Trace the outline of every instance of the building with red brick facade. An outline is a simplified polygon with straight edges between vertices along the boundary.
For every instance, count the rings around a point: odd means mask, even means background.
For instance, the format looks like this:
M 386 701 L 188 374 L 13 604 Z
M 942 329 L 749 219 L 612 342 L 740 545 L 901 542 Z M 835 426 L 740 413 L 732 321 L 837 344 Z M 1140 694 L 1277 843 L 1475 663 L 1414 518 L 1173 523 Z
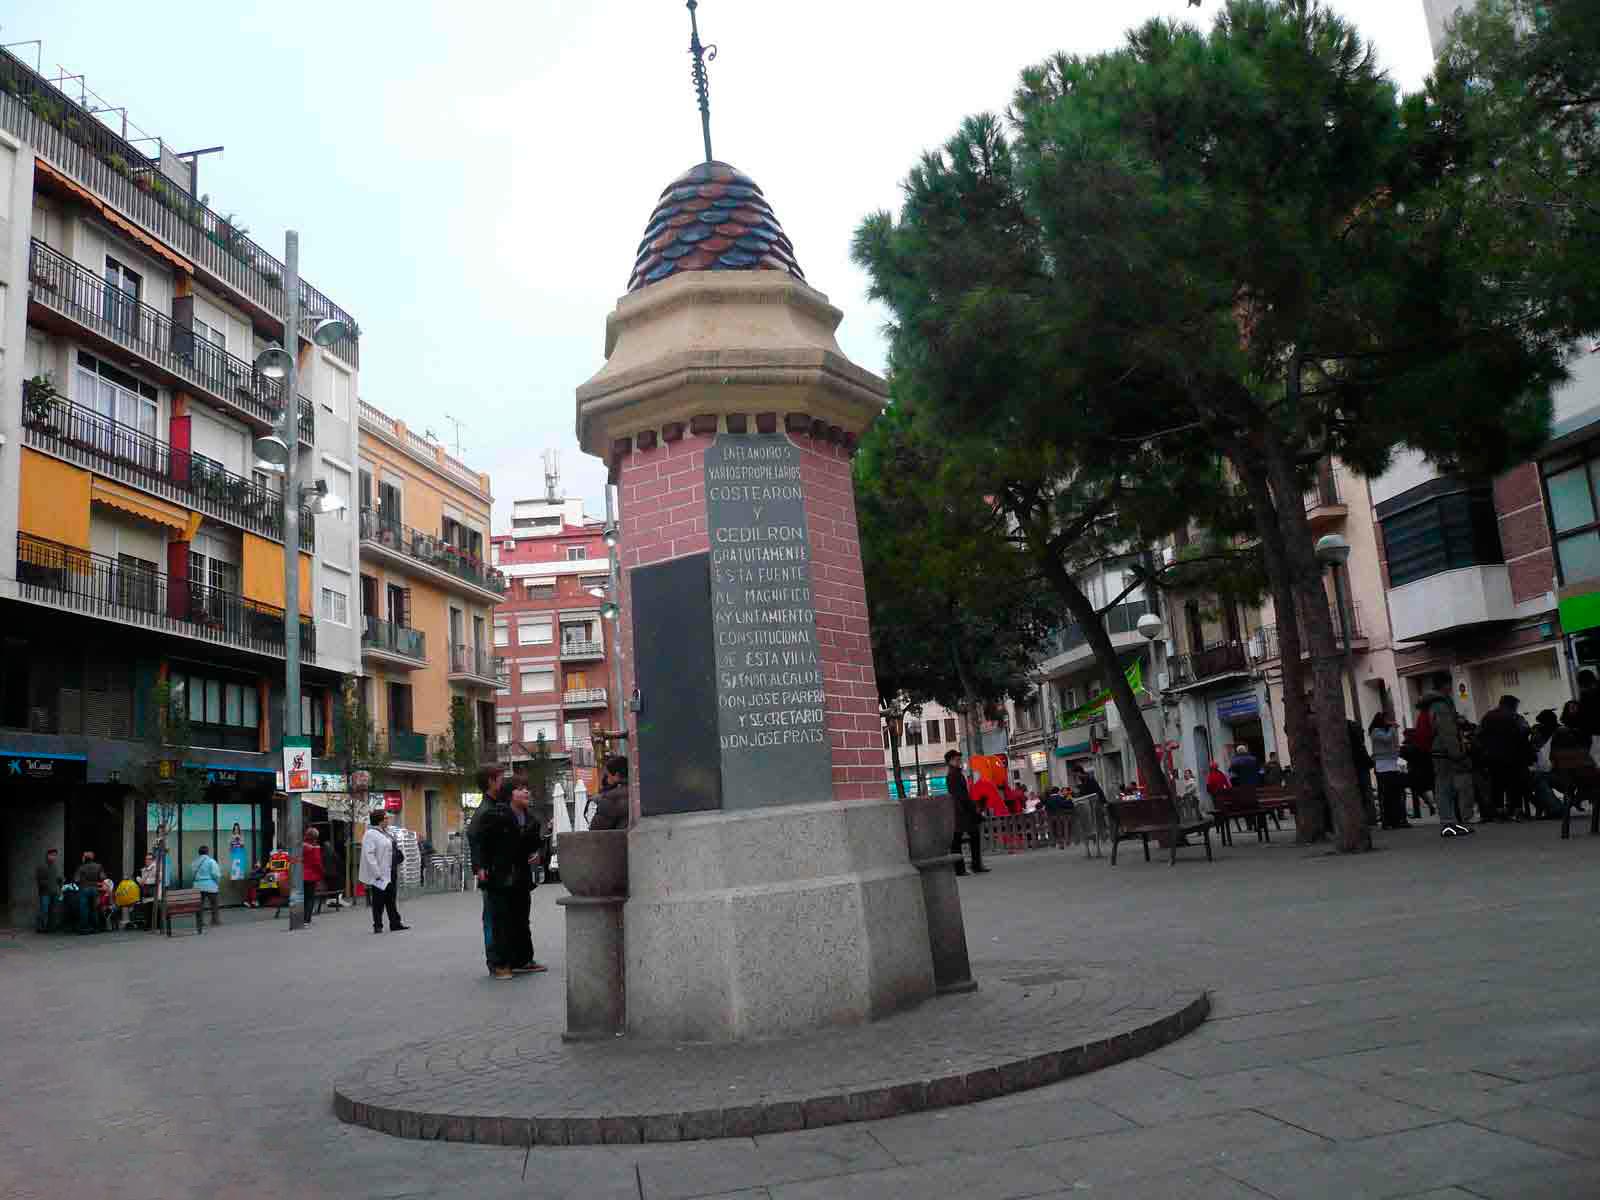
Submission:
M 511 531 L 492 536 L 493 560 L 510 583 L 505 600 L 495 612 L 493 639 L 499 673 L 496 738 L 502 760 L 514 763 L 530 757 L 540 736 L 564 770 L 567 801 L 572 802 L 579 781 L 590 796 L 596 791 L 596 765 L 590 735 L 593 729 L 614 727 L 611 662 L 616 623 L 601 616 L 609 577 L 608 549 L 603 538 L 604 522 L 585 516 L 581 499 L 540 499 L 514 502 Z

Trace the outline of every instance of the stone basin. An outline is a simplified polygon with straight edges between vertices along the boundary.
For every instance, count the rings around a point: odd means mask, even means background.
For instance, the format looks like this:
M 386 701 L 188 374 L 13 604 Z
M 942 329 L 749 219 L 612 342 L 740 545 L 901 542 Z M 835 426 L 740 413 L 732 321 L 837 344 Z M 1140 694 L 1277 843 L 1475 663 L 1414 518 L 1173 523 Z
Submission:
M 918 862 L 949 854 L 956 827 L 954 801 L 949 795 L 908 795 L 901 803 L 903 811 L 909 855 L 912 862 Z
M 572 895 L 590 898 L 627 895 L 628 889 L 628 835 L 626 830 L 589 830 L 562 833 L 559 837 L 558 848 L 561 881 Z

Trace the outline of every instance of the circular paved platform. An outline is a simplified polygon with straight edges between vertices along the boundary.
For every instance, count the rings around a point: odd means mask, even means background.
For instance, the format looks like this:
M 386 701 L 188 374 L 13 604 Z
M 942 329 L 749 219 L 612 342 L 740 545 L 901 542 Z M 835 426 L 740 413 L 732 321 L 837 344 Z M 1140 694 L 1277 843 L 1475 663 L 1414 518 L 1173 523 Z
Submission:
M 880 1022 L 792 1039 L 732 1044 L 670 1044 L 621 1038 L 600 1042 L 563 1042 L 559 1031 L 509 1023 L 470 1029 L 400 1049 L 358 1065 L 336 1082 L 334 1100 L 339 1119 L 401 1137 L 523 1146 L 673 1141 L 748 1136 L 880 1118 L 977 1101 L 1048 1084 L 1146 1053 L 1196 1028 L 1209 1011 L 1206 993 L 1130 967 L 1038 961 L 988 964 L 977 992 L 938 999 Z

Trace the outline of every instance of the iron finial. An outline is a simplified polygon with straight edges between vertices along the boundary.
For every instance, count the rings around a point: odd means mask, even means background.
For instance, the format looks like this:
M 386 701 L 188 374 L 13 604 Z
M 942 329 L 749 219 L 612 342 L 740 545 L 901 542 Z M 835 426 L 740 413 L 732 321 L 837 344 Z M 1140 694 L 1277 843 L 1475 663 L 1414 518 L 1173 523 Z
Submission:
M 703 45 L 698 34 L 696 11 L 699 0 L 687 0 L 686 4 L 691 17 L 691 40 L 689 50 L 692 57 L 692 76 L 701 116 L 705 158 L 707 164 L 713 161 L 709 119 L 708 79 L 705 65 L 706 61 L 714 61 L 717 54 L 716 44 Z

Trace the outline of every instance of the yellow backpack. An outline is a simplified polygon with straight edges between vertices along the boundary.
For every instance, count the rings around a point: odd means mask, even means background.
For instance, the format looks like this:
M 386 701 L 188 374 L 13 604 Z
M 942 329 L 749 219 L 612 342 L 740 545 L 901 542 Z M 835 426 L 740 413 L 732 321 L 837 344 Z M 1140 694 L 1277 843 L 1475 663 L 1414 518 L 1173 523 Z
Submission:
M 113 896 L 115 904 L 119 907 L 126 908 L 137 904 L 141 898 L 141 892 L 138 884 L 130 879 L 124 879 L 116 886 Z

